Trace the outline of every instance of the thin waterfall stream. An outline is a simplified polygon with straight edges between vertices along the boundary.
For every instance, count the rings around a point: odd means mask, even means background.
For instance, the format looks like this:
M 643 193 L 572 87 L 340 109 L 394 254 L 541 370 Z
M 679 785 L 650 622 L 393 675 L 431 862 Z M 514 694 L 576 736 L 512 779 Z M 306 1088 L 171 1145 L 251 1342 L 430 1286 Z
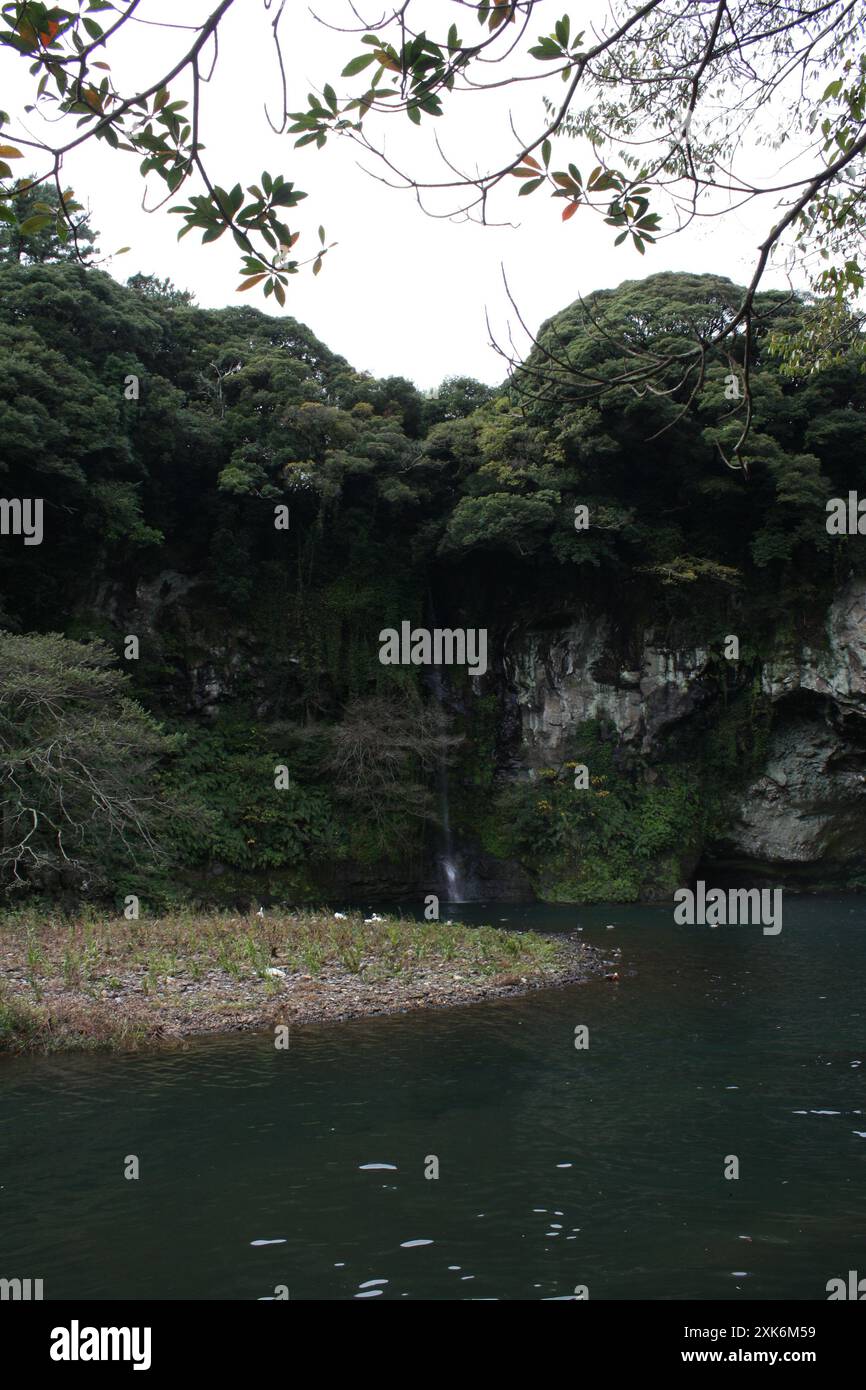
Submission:
M 447 901 L 457 903 L 466 902 L 465 886 L 458 858 L 455 853 L 450 814 L 448 751 L 443 748 L 439 755 L 437 770 L 437 782 L 439 801 L 439 822 L 440 848 L 437 857 Z M 441 668 L 431 668 L 429 675 L 429 684 L 440 710 L 445 711 L 445 684 Z

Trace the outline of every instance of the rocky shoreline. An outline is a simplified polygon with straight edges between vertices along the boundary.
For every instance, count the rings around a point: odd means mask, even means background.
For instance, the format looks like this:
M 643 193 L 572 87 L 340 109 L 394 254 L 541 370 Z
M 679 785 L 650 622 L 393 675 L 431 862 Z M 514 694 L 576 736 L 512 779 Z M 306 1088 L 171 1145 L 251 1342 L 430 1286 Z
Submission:
M 81 1049 L 131 1050 L 214 1034 L 274 1031 L 285 1025 L 328 1022 L 466 1005 L 599 979 L 619 980 L 617 953 L 604 953 L 575 935 L 557 937 L 448 923 L 419 923 L 393 918 L 362 919 L 360 915 L 305 912 L 254 918 L 223 915 L 171 917 L 132 923 L 113 919 L 71 924 L 6 918 L 0 926 L 0 1052 L 45 1052 Z

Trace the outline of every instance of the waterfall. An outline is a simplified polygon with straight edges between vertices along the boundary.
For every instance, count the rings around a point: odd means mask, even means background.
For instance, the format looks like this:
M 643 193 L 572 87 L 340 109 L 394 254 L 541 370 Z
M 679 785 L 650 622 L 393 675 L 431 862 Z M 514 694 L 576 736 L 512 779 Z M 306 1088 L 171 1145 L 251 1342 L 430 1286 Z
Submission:
M 444 892 L 447 901 L 457 903 L 466 901 L 463 877 L 458 859 L 455 854 L 450 819 L 448 762 L 447 750 L 443 749 L 439 755 L 437 771 L 439 802 L 440 847 L 437 856 L 437 865 L 440 870 Z M 429 673 L 429 683 L 440 709 L 444 709 L 444 683 L 440 668 L 432 668 Z
M 440 808 L 440 823 L 441 845 L 439 859 L 447 890 L 447 900 L 453 902 L 465 901 L 462 877 L 454 852 L 453 839 L 450 822 L 448 769 L 446 755 L 443 751 L 439 758 L 438 777 Z

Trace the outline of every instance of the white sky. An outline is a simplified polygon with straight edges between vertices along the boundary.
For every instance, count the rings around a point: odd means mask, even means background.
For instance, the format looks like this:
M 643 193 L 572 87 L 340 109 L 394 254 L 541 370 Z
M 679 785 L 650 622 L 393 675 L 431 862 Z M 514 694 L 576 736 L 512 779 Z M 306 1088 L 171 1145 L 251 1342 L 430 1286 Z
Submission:
M 447 375 L 466 374 L 494 384 L 504 378 L 506 366 L 487 342 L 485 307 L 502 342 L 511 314 L 500 277 L 503 265 L 517 302 L 532 329 L 581 294 L 667 269 L 719 273 L 741 283 L 751 276 L 758 244 L 771 224 L 774 200 L 695 225 L 639 255 L 629 243 L 614 249 L 612 229 L 584 209 L 563 225 L 560 204 L 541 190 L 531 198 L 518 198 L 515 179 L 496 196 L 492 212 L 519 225 L 487 228 L 426 217 L 409 192 L 391 191 L 357 168 L 361 152 L 348 141 L 330 141 L 325 150 L 293 149 L 294 136 L 272 134 L 263 113 L 265 100 L 276 114 L 280 90 L 269 28 L 276 7 L 266 13 L 262 0 L 239 0 L 221 27 L 219 66 L 204 96 L 203 122 L 210 175 L 224 186 L 257 182 L 263 169 L 282 174 L 311 195 L 285 218 L 302 235 L 295 254 L 314 252 L 320 222 L 337 243 L 317 279 L 306 269 L 289 280 L 285 312 L 306 323 L 331 349 L 378 376 L 401 374 L 427 389 Z M 141 208 L 142 186 L 136 158 L 92 143 L 67 158 L 65 180 L 91 209 L 104 255 L 128 244 L 132 250 L 103 266 L 121 281 L 137 271 L 169 277 L 207 307 L 246 302 L 273 314 L 282 312 L 256 289 L 237 296 L 239 253 L 227 233 L 219 243 L 202 248 L 198 232 L 176 241 L 183 221 L 165 211 L 148 216 Z M 442 117 L 415 128 L 403 116 L 369 122 L 368 131 L 398 162 L 439 172 L 427 132 L 435 128 L 447 153 L 463 164 L 481 164 L 515 151 L 509 112 L 521 136 L 532 139 L 543 127 L 542 91 L 556 99 L 563 90 L 558 79 L 485 94 L 455 95 Z M 290 109 L 306 108 L 306 93 L 330 81 L 340 95 L 360 95 L 363 79 L 338 79 L 345 62 L 363 50 L 358 36 L 335 34 L 316 22 L 298 0 L 289 0 L 282 26 Z M 112 53 L 113 75 L 121 90 L 148 85 L 168 69 L 191 44 L 191 33 L 133 24 Z M 0 54 L 2 105 L 13 114 L 34 98 L 24 62 L 5 51 Z M 214 7 L 199 0 L 144 0 L 139 13 L 149 19 L 195 24 Z M 532 34 L 550 31 L 562 13 L 604 15 L 605 5 L 545 0 Z M 48 127 L 34 112 L 3 134 L 14 142 L 16 132 L 59 141 L 58 126 Z M 587 170 L 592 154 L 567 138 L 555 143 L 552 167 L 572 161 Z M 318 11 L 334 23 L 352 22 L 346 0 L 319 0 Z M 460 37 L 474 39 L 478 22 L 464 11 Z M 753 165 L 774 172 L 774 155 L 761 150 Z M 785 284 L 784 275 L 770 272 L 764 284 Z M 152 179 L 151 203 L 164 186 Z M 189 95 L 174 83 L 173 99 Z M 441 1 L 426 8 L 442 14 Z M 22 174 L 36 166 L 20 161 Z

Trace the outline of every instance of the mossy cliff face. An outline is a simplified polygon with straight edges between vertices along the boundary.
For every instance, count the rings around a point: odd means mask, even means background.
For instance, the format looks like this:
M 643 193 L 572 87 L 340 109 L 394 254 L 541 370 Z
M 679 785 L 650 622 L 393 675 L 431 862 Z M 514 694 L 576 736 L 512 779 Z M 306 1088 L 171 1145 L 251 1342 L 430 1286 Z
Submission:
M 855 579 L 840 589 L 808 643 L 781 636 L 762 653 L 747 648 L 736 661 L 725 657 L 722 637 L 696 641 L 696 623 L 621 627 L 610 614 L 589 607 L 551 626 L 529 623 L 491 638 L 490 670 L 479 679 L 453 669 L 439 689 L 442 705 L 461 741 L 452 755 L 448 783 L 453 848 L 465 896 L 487 899 L 542 899 L 558 902 L 665 900 L 697 874 L 800 887 L 858 886 L 866 877 L 866 581 Z M 198 866 L 182 876 L 181 891 L 227 903 L 251 896 L 278 901 L 335 898 L 420 900 L 429 892 L 443 893 L 441 824 L 404 821 L 393 825 L 394 853 L 385 853 L 364 822 L 326 801 L 326 788 L 305 785 L 304 764 L 279 836 L 267 803 L 247 806 L 237 828 L 194 847 Z M 300 667 L 301 653 L 281 651 L 277 683 L 269 628 L 231 629 L 195 577 L 167 573 L 137 592 L 130 619 L 138 629 L 159 634 L 172 675 L 172 703 L 187 719 L 192 743 L 184 775 L 214 777 L 220 786 L 205 788 L 210 804 L 225 795 L 227 808 L 281 757 L 278 692 Z
M 866 583 L 858 579 L 843 586 L 828 610 L 823 644 L 777 651 L 765 664 L 761 674 L 763 695 L 773 709 L 774 721 L 763 763 L 736 799 L 729 823 L 713 848 L 717 857 L 789 874 L 792 882 L 860 884 L 866 855 Z
M 838 592 L 812 645 L 781 641 L 763 657 L 748 652 L 737 661 L 724 658 L 724 643 L 677 642 L 675 633 L 618 632 L 607 614 L 584 613 L 556 629 L 529 628 L 512 638 L 502 656 L 497 719 L 468 717 L 469 733 L 476 724 L 475 758 L 487 774 L 462 781 L 460 824 L 470 846 L 519 864 L 536 894 L 551 901 L 663 900 L 697 872 L 806 887 L 857 886 L 866 876 L 866 582 L 857 579 Z

